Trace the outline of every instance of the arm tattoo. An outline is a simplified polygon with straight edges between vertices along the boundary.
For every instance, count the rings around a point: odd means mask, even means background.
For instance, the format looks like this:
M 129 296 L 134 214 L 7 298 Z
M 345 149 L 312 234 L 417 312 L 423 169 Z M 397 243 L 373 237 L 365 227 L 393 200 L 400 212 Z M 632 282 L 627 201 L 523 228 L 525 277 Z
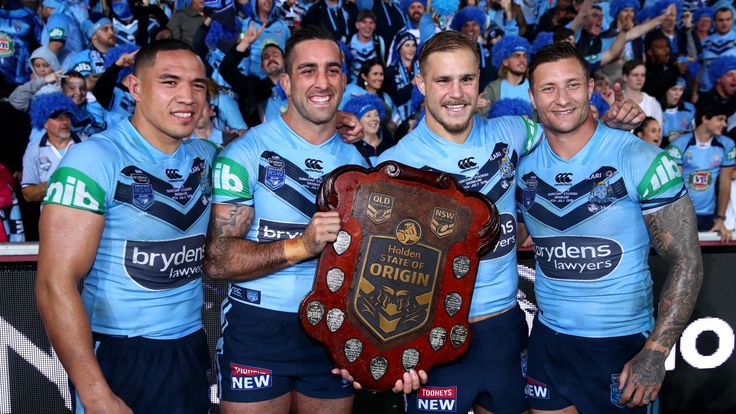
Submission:
M 213 204 L 209 225 L 205 253 L 205 271 L 212 277 L 216 279 L 245 280 L 252 279 L 272 272 L 288 265 L 283 253 L 283 247 L 280 242 L 260 243 L 244 240 L 243 236 L 251 228 L 254 212 L 252 207 L 226 204 Z
M 670 271 L 664 284 L 660 297 L 656 324 L 649 340 L 654 342 L 670 350 L 688 323 L 697 298 L 703 277 L 703 268 L 698 239 L 695 214 L 689 197 L 685 196 L 674 203 L 644 217 L 650 236 L 652 245 L 659 255 L 670 263 Z
M 658 351 L 645 349 L 638 353 L 632 360 L 632 374 L 631 381 L 636 385 L 651 386 L 655 386 L 663 381 L 665 374 L 664 363 L 665 365 L 665 357 L 663 353 Z

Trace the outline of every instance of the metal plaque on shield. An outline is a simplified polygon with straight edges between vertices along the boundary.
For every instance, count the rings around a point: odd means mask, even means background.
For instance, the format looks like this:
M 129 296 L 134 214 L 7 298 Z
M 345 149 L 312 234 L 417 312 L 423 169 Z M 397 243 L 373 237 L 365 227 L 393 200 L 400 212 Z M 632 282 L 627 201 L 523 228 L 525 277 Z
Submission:
M 454 360 L 466 351 L 471 339 L 468 315 L 479 259 L 496 245 L 500 231 L 499 217 L 495 207 L 483 194 L 464 192 L 450 175 L 414 169 L 395 162 L 386 162 L 371 171 L 355 165 L 339 168 L 324 179 L 318 194 L 319 211 L 338 210 L 341 218 L 341 227 L 336 241 L 325 248 L 320 257 L 313 289 L 304 299 L 300 307 L 301 324 L 309 334 L 326 345 L 336 365 L 349 371 L 365 388 L 379 390 L 391 388 L 407 369 L 428 370 L 434 365 Z

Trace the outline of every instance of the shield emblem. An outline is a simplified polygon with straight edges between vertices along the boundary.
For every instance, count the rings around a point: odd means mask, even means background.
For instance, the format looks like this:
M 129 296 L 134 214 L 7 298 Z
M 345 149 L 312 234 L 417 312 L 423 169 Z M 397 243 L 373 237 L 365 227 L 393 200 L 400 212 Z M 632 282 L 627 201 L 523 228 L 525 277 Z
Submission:
M 524 188 L 522 191 L 522 198 L 523 206 L 527 209 L 529 209 L 533 204 L 535 199 L 536 193 L 536 188 Z
M 146 210 L 151 207 L 154 203 L 154 197 L 153 188 L 152 184 L 146 184 L 134 183 L 132 186 L 132 191 L 133 205 L 142 210 Z
M 452 210 L 438 207 L 433 209 L 433 214 L 430 225 L 431 230 L 439 239 L 450 235 L 453 233 L 455 226 L 455 221 L 457 217 L 457 212 Z
M 282 168 L 276 168 L 268 166 L 265 173 L 265 184 L 268 188 L 272 190 L 276 190 L 280 188 L 284 185 L 285 181 L 285 170 Z
M 393 196 L 377 193 L 371 193 L 368 201 L 366 213 L 367 217 L 376 224 L 380 224 L 390 220 L 394 201 Z

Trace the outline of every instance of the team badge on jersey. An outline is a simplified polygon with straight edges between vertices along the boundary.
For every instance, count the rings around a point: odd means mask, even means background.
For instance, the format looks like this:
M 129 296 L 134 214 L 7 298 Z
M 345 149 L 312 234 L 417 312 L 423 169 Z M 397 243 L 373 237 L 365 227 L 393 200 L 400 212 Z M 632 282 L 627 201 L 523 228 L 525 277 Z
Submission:
M 265 184 L 268 188 L 272 190 L 276 190 L 280 188 L 284 185 L 285 181 L 285 163 L 277 156 L 273 156 L 268 158 L 268 165 L 265 172 Z
M 712 181 L 712 176 L 710 170 L 698 170 L 690 173 L 688 183 L 688 188 L 694 191 L 699 191 L 699 192 L 708 190 L 710 188 Z
M 0 58 L 10 57 L 14 55 L 15 48 L 13 38 L 4 33 L 0 33 Z
M 270 370 L 232 363 L 230 364 L 231 374 L 231 389 L 243 391 L 254 390 L 272 387 L 272 371 Z
M 610 384 L 610 402 L 615 406 L 622 409 L 625 405 L 619 403 L 620 398 L 623 394 L 624 389 L 619 389 L 619 382 L 620 374 L 612 374 L 611 376 L 612 380 L 612 384 Z
M 366 213 L 370 220 L 377 224 L 383 223 L 389 220 L 391 216 L 394 200 L 393 196 L 377 193 L 371 193 L 368 201 Z
M 457 387 L 423 387 L 418 390 L 417 397 L 417 409 L 423 411 L 456 412 L 457 406 Z
M 132 188 L 132 193 L 133 205 L 140 209 L 145 211 L 153 205 L 154 201 L 153 186 L 149 183 L 144 184 L 142 183 L 133 183 Z

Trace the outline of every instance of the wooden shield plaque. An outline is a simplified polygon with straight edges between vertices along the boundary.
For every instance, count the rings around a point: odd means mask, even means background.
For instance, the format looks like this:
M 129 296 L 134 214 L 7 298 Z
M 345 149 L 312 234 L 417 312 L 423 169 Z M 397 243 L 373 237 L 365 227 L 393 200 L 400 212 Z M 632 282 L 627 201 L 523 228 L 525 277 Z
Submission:
M 355 165 L 338 168 L 324 179 L 318 194 L 319 211 L 338 210 L 341 218 L 341 228 L 334 243 L 328 245 L 321 254 L 312 291 L 302 301 L 299 312 L 302 325 L 309 334 L 327 346 L 335 364 L 348 370 L 363 387 L 376 390 L 389 389 L 408 369 L 428 370 L 435 364 L 452 361 L 464 353 L 470 342 L 468 315 L 479 259 L 494 247 L 499 237 L 500 227 L 497 209 L 486 197 L 478 193 L 466 193 L 450 175 L 419 170 L 389 160 L 371 171 Z

